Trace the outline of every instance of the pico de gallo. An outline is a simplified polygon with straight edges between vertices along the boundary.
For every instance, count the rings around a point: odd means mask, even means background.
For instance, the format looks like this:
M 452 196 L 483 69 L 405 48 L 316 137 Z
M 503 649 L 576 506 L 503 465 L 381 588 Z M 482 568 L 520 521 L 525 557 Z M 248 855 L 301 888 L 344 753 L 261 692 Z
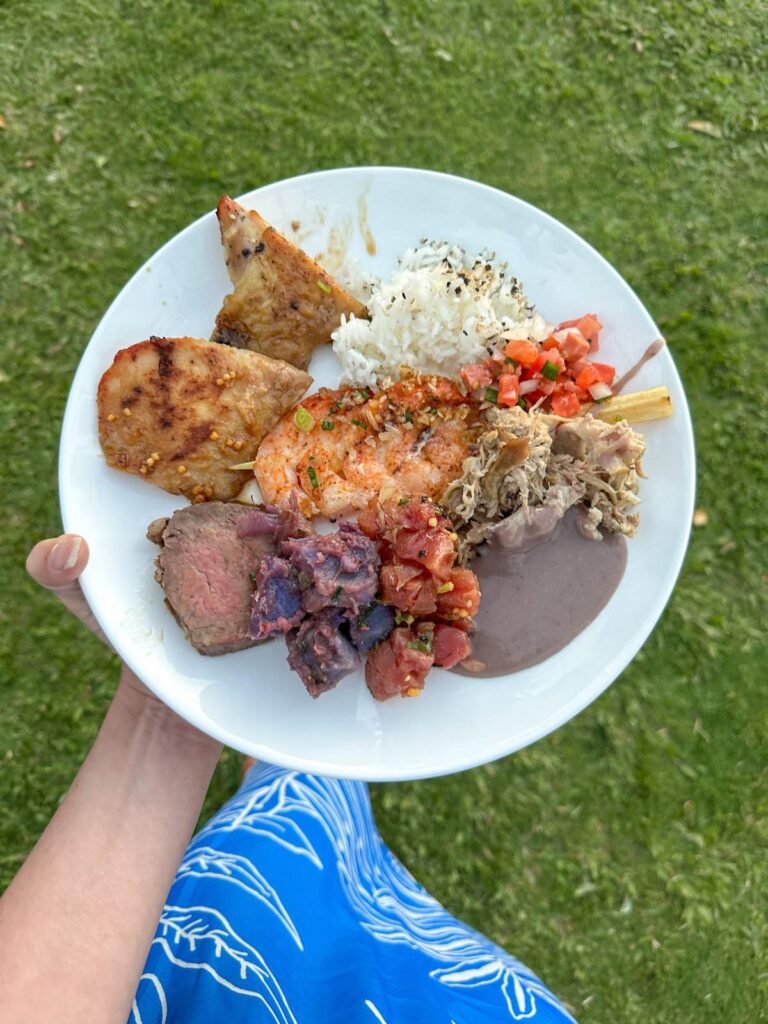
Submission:
M 463 382 L 476 398 L 507 407 L 518 405 L 527 410 L 534 406 L 562 417 L 576 416 L 585 404 L 602 401 L 613 394 L 612 387 L 616 372 L 613 366 L 588 359 L 598 351 L 601 324 L 595 314 L 587 314 L 579 318 L 563 322 L 541 342 L 524 339 L 509 340 L 484 361 L 464 366 L 459 373 Z

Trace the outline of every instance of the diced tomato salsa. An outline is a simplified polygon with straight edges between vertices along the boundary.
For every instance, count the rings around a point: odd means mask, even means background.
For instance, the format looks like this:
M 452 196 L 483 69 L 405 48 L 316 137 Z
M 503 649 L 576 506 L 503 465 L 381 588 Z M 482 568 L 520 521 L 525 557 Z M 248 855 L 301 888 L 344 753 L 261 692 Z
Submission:
M 598 349 L 601 323 L 595 314 L 590 314 L 561 323 L 556 330 L 540 343 L 525 339 L 511 339 L 502 350 L 480 363 L 469 364 L 461 369 L 460 376 L 467 389 L 481 399 L 507 407 L 519 405 L 525 409 L 535 406 L 559 416 L 570 417 L 578 415 L 584 405 L 608 397 L 615 378 L 615 367 L 588 360 Z

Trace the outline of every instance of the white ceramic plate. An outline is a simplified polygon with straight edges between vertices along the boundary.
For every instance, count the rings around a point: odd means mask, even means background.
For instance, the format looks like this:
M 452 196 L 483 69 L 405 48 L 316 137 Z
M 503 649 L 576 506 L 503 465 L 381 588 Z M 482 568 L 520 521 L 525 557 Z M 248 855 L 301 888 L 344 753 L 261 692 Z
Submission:
M 393 780 L 432 776 L 476 766 L 521 748 L 560 726 L 592 701 L 618 676 L 647 638 L 670 596 L 685 553 L 694 500 L 694 450 L 690 418 L 679 377 L 667 350 L 646 365 L 635 381 L 638 388 L 666 384 L 677 411 L 672 419 L 648 425 L 640 530 L 629 546 L 628 568 L 618 589 L 600 616 L 565 649 L 539 665 L 508 677 L 477 681 L 434 669 L 420 698 L 377 703 L 369 695 L 360 672 L 314 702 L 287 666 L 282 641 L 217 659 L 201 656 L 190 646 L 164 605 L 162 591 L 152 578 L 156 549 L 144 537 L 148 522 L 183 505 L 184 500 L 106 466 L 97 440 L 96 385 L 118 349 L 153 335 L 208 337 L 224 294 L 230 289 L 213 211 L 209 212 L 169 241 L 133 276 L 106 313 L 85 350 L 70 392 L 61 438 L 60 493 L 65 530 L 83 534 L 90 544 L 91 560 L 82 582 L 93 610 L 115 649 L 163 700 L 194 725 L 242 751 L 277 764 L 325 774 L 374 780 Z M 488 247 L 506 260 L 544 316 L 556 321 L 595 311 L 604 324 L 600 356 L 623 372 L 661 332 L 632 290 L 599 254 L 563 225 L 523 201 L 476 182 L 427 171 L 396 168 L 352 168 L 312 174 L 272 184 L 240 198 L 313 254 L 341 248 L 382 275 L 392 271 L 398 254 L 423 237 L 453 240 L 473 251 Z M 329 347 L 317 353 L 310 368 L 318 384 L 336 385 L 339 367 Z M 363 212 L 376 245 L 375 257 L 366 253 Z

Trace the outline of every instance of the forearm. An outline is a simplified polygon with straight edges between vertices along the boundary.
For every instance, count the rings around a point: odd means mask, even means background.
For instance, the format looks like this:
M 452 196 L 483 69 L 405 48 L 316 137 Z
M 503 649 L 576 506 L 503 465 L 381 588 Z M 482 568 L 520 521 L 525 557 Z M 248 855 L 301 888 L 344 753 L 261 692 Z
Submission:
M 135 691 L 122 680 L 93 747 L 62 804 L 0 903 L 0 1020 L 13 1024 L 24 1021 L 82 1022 L 86 1005 L 88 1020 L 99 1022 L 125 1021 L 167 891 L 196 822 L 221 746 L 180 720 L 170 710 Z

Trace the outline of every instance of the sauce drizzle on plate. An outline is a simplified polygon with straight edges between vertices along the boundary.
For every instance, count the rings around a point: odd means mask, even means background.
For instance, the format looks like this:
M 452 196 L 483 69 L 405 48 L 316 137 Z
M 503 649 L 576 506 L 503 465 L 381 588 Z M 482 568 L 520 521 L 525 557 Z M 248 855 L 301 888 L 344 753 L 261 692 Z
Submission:
M 546 540 L 511 550 L 486 544 L 469 564 L 479 578 L 482 597 L 474 622 L 471 657 L 452 670 L 462 675 L 488 677 L 504 675 L 535 665 L 561 650 L 593 621 L 612 596 L 624 574 L 627 558 L 627 542 L 622 535 L 604 535 L 600 542 L 585 538 L 579 530 L 580 511 L 571 508 Z

